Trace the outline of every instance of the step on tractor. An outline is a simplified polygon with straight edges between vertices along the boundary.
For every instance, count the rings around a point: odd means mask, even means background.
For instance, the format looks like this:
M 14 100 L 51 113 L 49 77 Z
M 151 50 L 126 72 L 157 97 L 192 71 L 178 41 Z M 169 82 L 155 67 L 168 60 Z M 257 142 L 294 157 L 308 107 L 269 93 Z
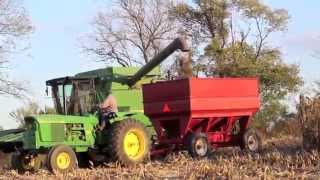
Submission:
M 184 38 L 177 38 L 157 55 L 148 63 L 141 68 L 129 67 L 110 67 L 82 73 L 72 76 L 48 80 L 46 84 L 52 95 L 57 114 L 44 114 L 25 117 L 25 128 L 0 131 L 0 150 L 5 153 L 10 153 L 12 167 L 20 172 L 35 171 L 44 166 L 52 172 L 67 173 L 80 166 L 85 166 L 92 162 L 96 164 L 108 161 L 117 161 L 124 165 L 134 165 L 143 162 L 153 156 L 166 154 L 175 150 L 186 150 L 194 157 L 203 157 L 207 155 L 211 148 L 230 146 L 237 146 L 255 152 L 261 148 L 261 140 L 258 134 L 253 130 L 248 128 L 251 117 L 259 110 L 259 104 L 258 83 L 257 79 L 179 78 L 175 80 L 162 80 L 158 65 L 177 50 L 188 53 L 189 51 Z M 98 106 L 110 93 L 117 100 L 118 110 L 113 116 L 108 118 L 108 123 L 101 129 L 101 114 Z

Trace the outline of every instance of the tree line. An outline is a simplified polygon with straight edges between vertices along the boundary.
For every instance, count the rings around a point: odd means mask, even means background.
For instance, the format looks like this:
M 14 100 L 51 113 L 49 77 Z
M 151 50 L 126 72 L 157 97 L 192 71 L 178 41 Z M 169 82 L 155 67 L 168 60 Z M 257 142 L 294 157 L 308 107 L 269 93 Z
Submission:
M 170 41 L 180 35 L 187 36 L 190 41 L 192 49 L 192 61 L 194 68 L 194 75 L 202 75 L 208 77 L 258 77 L 261 83 L 260 90 L 262 102 L 261 110 L 255 117 L 259 125 L 263 126 L 270 121 L 287 113 L 287 107 L 281 102 L 288 94 L 297 91 L 303 82 L 299 74 L 299 69 L 297 65 L 284 63 L 280 50 L 272 45 L 271 38 L 273 34 L 285 32 L 287 30 L 290 17 L 286 9 L 275 9 L 258 0 L 194 0 L 188 3 L 176 0 L 167 1 L 159 0 L 113 0 L 110 8 L 98 12 L 93 19 L 91 33 L 85 37 L 82 50 L 95 59 L 110 65 L 117 64 L 124 67 L 142 65 L 147 63 Z M 18 43 L 34 31 L 31 21 L 25 9 L 15 0 L 0 0 L 0 39 L 0 62 L 1 68 L 8 62 Z M 20 96 L 20 92 L 26 90 L 17 83 L 5 79 L 0 67 L 0 93 Z

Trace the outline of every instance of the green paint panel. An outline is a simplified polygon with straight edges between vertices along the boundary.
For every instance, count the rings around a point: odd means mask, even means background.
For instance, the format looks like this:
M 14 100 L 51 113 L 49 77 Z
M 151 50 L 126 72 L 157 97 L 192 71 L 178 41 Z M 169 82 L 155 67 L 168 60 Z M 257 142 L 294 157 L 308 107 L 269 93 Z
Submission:
M 116 78 L 122 76 L 131 76 L 135 74 L 140 68 L 141 67 L 106 67 L 108 68 L 96 69 L 98 70 L 89 71 L 77 74 L 76 77 L 82 78 L 89 77 L 114 77 Z M 147 76 L 152 75 L 160 75 L 160 69 L 161 68 L 157 67 L 147 74 Z
M 115 97 L 119 105 L 118 106 L 120 112 L 138 111 L 142 112 L 143 111 L 142 96 L 142 92 L 139 90 L 133 90 L 129 91 L 121 90 L 116 90 L 112 93 Z
M 62 124 L 52 123 L 51 126 L 51 134 L 52 140 L 53 142 L 57 142 L 61 141 L 60 142 L 65 140 L 66 136 L 65 128 L 66 124 Z
M 88 147 L 94 147 L 95 141 L 95 127 L 98 123 L 98 119 L 93 115 L 87 116 L 75 116 L 53 115 L 41 115 L 35 117 L 35 121 L 33 122 L 37 124 L 35 139 L 36 137 L 35 149 L 44 148 L 49 148 L 57 144 L 65 144 L 75 148 L 76 151 L 86 151 Z

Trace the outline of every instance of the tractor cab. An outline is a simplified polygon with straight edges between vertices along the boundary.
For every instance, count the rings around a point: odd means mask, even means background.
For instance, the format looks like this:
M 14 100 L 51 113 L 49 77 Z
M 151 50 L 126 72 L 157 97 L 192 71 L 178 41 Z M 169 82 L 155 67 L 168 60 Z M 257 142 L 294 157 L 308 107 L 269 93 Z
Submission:
M 51 91 L 56 111 L 58 114 L 73 115 L 82 115 L 90 113 L 98 102 L 96 95 L 95 84 L 96 78 L 89 78 L 67 77 L 62 77 L 64 78 L 59 78 L 46 81 L 46 85 L 51 87 Z
M 127 85 L 137 71 L 138 72 L 140 68 L 136 67 L 108 67 L 105 68 L 89 71 L 77 74 L 71 77 L 66 77 L 49 80 L 45 84 L 51 87 L 51 92 L 56 110 L 58 114 L 67 115 L 83 115 L 92 113 L 95 108 L 100 103 L 111 93 L 117 100 L 118 108 L 119 112 L 143 112 L 141 84 L 150 82 L 160 77 L 160 69 L 156 68 L 148 73 L 138 82 L 131 86 Z

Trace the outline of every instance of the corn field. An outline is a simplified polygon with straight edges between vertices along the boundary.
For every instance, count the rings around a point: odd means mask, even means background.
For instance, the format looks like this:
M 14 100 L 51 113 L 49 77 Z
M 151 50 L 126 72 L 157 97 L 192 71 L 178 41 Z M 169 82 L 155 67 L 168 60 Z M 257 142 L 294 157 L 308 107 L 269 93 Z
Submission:
M 320 150 L 320 98 L 319 96 L 312 98 L 311 98 L 300 96 L 300 103 L 298 107 L 298 118 L 302 128 L 303 146 L 304 150 L 311 150 L 315 149 Z
M 267 179 L 290 178 L 297 178 L 301 179 L 308 178 L 315 178 L 320 176 L 320 154 L 316 151 L 303 151 L 301 148 L 301 138 L 286 137 L 281 139 L 271 139 L 265 142 L 264 149 L 261 153 L 255 154 L 244 152 L 237 148 L 230 148 L 220 149 L 212 152 L 210 156 L 206 159 L 192 159 L 184 152 L 176 154 L 172 154 L 162 159 L 153 160 L 135 167 L 123 167 L 116 163 L 110 163 L 91 169 L 79 169 L 74 172 L 65 175 L 59 174 L 54 175 L 45 170 L 35 173 L 18 174 L 17 172 L 6 167 L 0 172 L 0 179 L 78 179 L 168 179 L 248 179 Z
M 280 179 L 286 178 L 299 179 L 317 179 L 320 175 L 320 120 L 320 97 L 310 98 L 301 96 L 298 107 L 297 122 L 302 129 L 302 137 L 296 137 L 289 136 L 278 138 L 271 138 L 264 140 L 263 150 L 259 153 L 250 153 L 242 151 L 238 148 L 224 148 L 212 151 L 208 158 L 204 159 L 193 159 L 185 152 L 171 154 L 166 157 L 159 159 L 154 159 L 148 162 L 132 167 L 124 167 L 116 163 L 106 163 L 98 167 L 82 169 L 78 169 L 71 173 L 67 174 L 52 174 L 48 171 L 44 169 L 34 173 L 28 172 L 24 174 L 19 174 L 15 171 L 10 169 L 10 155 L 0 154 L 0 179 L 72 179 L 164 179 Z

